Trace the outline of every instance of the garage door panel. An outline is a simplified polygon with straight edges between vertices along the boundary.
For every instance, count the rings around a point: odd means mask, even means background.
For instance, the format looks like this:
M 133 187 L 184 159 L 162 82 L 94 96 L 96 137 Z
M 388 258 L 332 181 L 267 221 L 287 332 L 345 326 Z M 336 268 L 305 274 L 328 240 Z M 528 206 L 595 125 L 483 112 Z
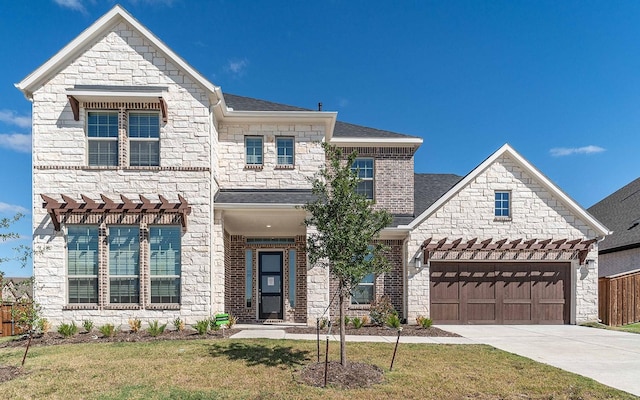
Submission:
M 459 263 L 432 262 L 431 267 L 431 296 L 432 302 L 431 315 L 435 322 L 462 323 L 503 323 L 507 324 L 556 323 L 568 323 L 569 263 L 510 263 L 506 262 L 488 263 L 479 262 Z M 445 301 L 452 301 L 453 298 L 459 301 L 455 311 L 451 305 L 439 304 Z

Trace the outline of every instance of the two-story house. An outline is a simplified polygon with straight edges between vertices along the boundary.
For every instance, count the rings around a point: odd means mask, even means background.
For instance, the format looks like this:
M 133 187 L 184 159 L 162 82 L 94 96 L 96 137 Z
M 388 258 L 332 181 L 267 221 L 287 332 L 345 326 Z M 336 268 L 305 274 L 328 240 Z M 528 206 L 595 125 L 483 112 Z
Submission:
M 503 146 L 464 177 L 445 174 L 414 174 L 414 156 L 422 138 L 339 122 L 335 112 L 315 111 L 228 94 L 208 81 L 121 7 L 117 5 L 16 86 L 33 102 L 33 208 L 34 246 L 45 251 L 34 254 L 35 298 L 52 324 L 90 319 L 97 323 L 125 324 L 129 318 L 169 320 L 180 317 L 189 324 L 221 311 L 230 312 L 244 322 L 277 321 L 313 323 L 328 309 L 334 288 L 327 269 L 309 264 L 304 247 L 309 230 L 304 225 L 305 212 L 298 207 L 311 199 L 311 178 L 325 163 L 322 141 L 359 154 L 355 164 L 362 180 L 358 190 L 395 217 L 379 238 L 390 246 L 391 272 L 365 278 L 351 296 L 349 313 L 363 315 L 380 296 L 387 295 L 403 318 L 412 323 L 418 315 L 430 316 L 438 323 L 573 323 L 597 319 L 597 242 L 608 231 L 508 145 Z

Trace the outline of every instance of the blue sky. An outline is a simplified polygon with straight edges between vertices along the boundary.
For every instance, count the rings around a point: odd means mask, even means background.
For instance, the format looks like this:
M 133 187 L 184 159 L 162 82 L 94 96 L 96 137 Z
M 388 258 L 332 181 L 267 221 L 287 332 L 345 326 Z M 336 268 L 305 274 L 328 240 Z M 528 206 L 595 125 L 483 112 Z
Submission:
M 587 208 L 640 175 L 640 119 L 640 2 L 552 1 L 314 1 L 269 1 L 121 0 L 121 5 L 196 69 L 225 92 L 315 109 L 320 101 L 325 111 L 336 111 L 342 121 L 423 137 L 424 143 L 414 159 L 417 172 L 466 174 L 503 144 L 508 142 L 583 207 Z M 27 215 L 14 229 L 22 238 L 0 245 L 0 257 L 10 256 L 14 246 L 31 242 L 30 131 L 31 105 L 14 86 L 116 4 L 108 0 L 36 0 L 2 2 L 0 6 L 0 33 L 3 58 L 0 73 L 0 217 L 8 217 L 19 211 Z M 30 268 L 20 269 L 13 262 L 0 266 L 10 276 L 30 276 Z

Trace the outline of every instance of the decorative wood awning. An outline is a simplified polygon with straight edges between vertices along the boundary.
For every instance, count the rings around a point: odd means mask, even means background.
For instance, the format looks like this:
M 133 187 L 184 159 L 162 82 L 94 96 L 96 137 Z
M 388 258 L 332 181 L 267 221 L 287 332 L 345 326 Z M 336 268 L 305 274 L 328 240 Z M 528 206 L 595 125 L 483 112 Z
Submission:
M 85 195 L 81 195 L 82 202 L 79 202 L 68 196 L 63 194 L 61 196 L 64 202 L 60 202 L 51 197 L 41 194 L 41 196 L 44 201 L 43 208 L 45 208 L 50 216 L 54 225 L 55 230 L 59 231 L 61 227 L 60 216 L 67 214 L 102 214 L 111 213 L 120 214 L 127 213 L 131 214 L 140 213 L 155 214 L 168 213 L 179 214 L 183 230 L 187 229 L 187 215 L 191 213 L 191 208 L 186 200 L 178 193 L 179 203 L 171 203 L 164 196 L 159 195 L 159 202 L 153 202 L 142 195 L 139 195 L 139 201 L 134 201 L 120 194 L 121 202 L 117 203 L 103 194 L 100 195 L 102 202 L 97 202 Z
M 528 261 L 569 261 L 577 258 L 582 266 L 585 262 L 588 253 L 597 239 L 586 240 L 578 239 L 573 240 L 563 239 L 558 240 L 548 239 L 543 240 L 533 239 L 529 240 L 519 239 L 509 241 L 505 239 L 495 241 L 491 238 L 481 241 L 476 238 L 463 242 L 462 237 L 448 242 L 448 237 L 437 241 L 432 238 L 428 238 L 421 247 L 425 262 L 432 260 L 465 260 Z

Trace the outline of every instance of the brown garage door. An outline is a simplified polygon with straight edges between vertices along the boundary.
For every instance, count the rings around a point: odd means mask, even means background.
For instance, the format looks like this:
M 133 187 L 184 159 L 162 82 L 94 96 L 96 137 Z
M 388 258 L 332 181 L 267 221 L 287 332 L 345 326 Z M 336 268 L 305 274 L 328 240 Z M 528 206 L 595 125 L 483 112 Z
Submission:
M 430 267 L 431 285 L 431 318 L 438 323 L 465 324 L 564 324 L 569 323 L 569 279 L 570 263 L 487 263 L 483 262 L 465 263 L 432 262 Z

